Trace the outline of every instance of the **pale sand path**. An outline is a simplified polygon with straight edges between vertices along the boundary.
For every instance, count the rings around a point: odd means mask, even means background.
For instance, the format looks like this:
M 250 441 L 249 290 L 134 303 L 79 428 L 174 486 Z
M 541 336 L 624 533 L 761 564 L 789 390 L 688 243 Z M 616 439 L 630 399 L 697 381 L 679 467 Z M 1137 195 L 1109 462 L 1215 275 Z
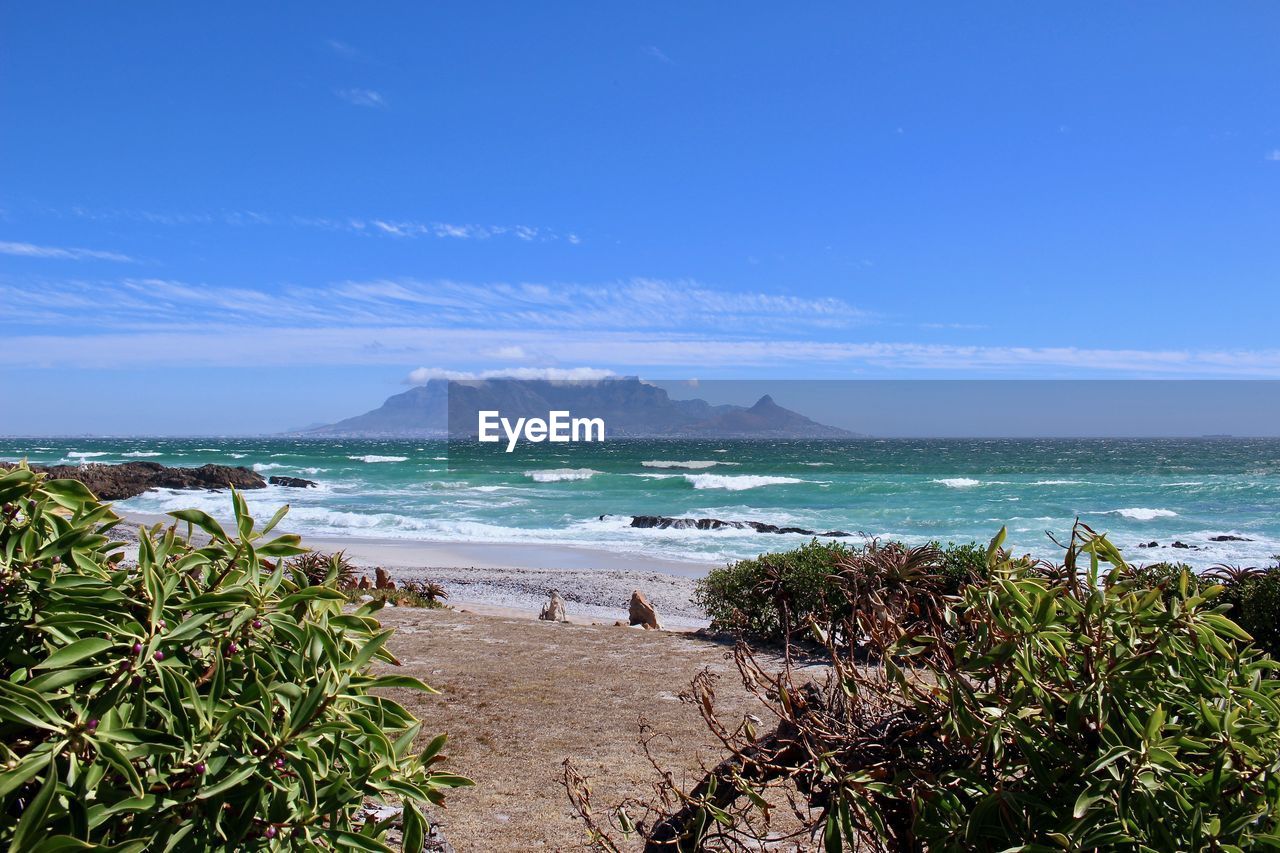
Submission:
M 396 632 L 388 646 L 404 665 L 387 670 L 420 677 L 441 692 L 437 695 L 388 690 L 424 722 L 422 745 L 435 733 L 449 732 L 448 769 L 474 778 L 477 787 L 449 792 L 447 809 L 432 812 L 459 853 L 541 850 L 588 850 L 584 828 L 573 816 L 562 782 L 562 761 L 569 757 L 590 780 L 595 804 L 602 810 L 627 798 L 648 799 L 657 776 L 639 748 L 640 723 L 648 723 L 657 735 L 651 745 L 661 765 L 686 787 L 702 776 L 701 764 L 715 764 L 725 753 L 704 724 L 696 708 L 679 700 L 694 675 L 706 667 L 718 675 L 716 701 L 731 725 L 748 713 L 768 717 L 768 711 L 745 691 L 727 646 L 686 634 L 613 627 L 551 623 L 458 611 L 399 608 L 381 610 L 379 619 Z

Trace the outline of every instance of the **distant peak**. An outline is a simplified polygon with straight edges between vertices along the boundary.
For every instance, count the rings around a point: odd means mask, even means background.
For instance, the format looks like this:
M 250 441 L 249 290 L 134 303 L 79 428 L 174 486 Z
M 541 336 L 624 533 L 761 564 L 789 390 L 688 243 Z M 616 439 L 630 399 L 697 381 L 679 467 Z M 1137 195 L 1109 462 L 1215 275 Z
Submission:
M 777 407 L 777 405 L 773 398 L 769 394 L 765 394 L 754 404 L 753 409 L 760 409 Z

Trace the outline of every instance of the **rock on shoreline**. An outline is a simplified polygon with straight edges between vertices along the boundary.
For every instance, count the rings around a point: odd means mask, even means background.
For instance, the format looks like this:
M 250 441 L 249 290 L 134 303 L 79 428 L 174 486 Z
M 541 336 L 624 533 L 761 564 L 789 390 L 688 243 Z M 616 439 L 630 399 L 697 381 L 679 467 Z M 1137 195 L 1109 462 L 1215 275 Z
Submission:
M 839 538 L 855 535 L 841 530 L 821 532 L 799 527 L 789 526 L 782 527 L 762 522 L 752 521 L 723 520 L 712 518 L 683 518 L 660 516 L 639 515 L 631 517 L 630 527 L 645 529 L 690 529 L 707 530 L 730 529 L 750 529 L 760 533 L 793 534 Z M 606 516 L 600 516 L 602 521 Z
M 110 501 L 129 499 L 156 487 L 183 490 L 236 488 L 245 490 L 265 488 L 267 484 L 261 475 L 249 468 L 210 464 L 197 467 L 170 467 L 146 460 L 116 464 L 56 465 L 52 466 L 31 465 L 31 470 L 47 474 L 50 478 L 79 480 L 101 500 Z M 12 468 L 16 465 L 0 463 L 0 467 Z

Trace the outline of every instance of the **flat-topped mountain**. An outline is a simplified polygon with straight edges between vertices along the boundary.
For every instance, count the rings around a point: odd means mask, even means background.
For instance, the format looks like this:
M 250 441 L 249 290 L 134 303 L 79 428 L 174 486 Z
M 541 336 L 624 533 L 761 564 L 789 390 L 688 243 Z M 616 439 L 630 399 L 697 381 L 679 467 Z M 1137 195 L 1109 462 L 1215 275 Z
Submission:
M 569 411 L 573 417 L 603 418 L 609 437 L 764 438 L 834 439 L 855 437 L 859 434 L 822 424 L 779 405 L 767 394 L 752 406 L 713 405 L 702 399 L 673 400 L 666 390 L 629 377 L 586 381 L 563 381 L 510 379 L 454 380 L 436 379 L 393 396 L 377 409 L 327 426 L 305 431 L 306 436 L 358 436 L 469 437 L 477 435 L 478 411 L 498 411 L 505 418 L 535 417 L 546 418 L 549 411 Z

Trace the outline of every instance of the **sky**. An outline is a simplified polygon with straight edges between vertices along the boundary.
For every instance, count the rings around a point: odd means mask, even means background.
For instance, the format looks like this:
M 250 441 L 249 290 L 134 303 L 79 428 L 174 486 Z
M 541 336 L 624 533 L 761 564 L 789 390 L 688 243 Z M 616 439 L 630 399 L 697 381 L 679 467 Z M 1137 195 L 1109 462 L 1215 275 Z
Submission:
M 0 3 L 0 434 L 263 433 L 350 417 L 428 376 L 460 372 L 754 379 L 1280 378 L 1280 50 L 1280 4 L 1259 1 L 1212 4 L 840 3 L 440 3 Z

